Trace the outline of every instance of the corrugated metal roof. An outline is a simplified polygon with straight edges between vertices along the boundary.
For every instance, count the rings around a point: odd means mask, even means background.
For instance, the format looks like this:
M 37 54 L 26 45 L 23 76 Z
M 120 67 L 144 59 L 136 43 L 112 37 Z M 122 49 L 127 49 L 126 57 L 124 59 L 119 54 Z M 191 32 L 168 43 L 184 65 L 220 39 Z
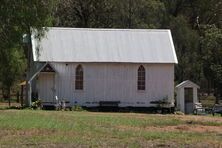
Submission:
M 34 32 L 32 38 L 33 56 L 35 61 L 66 62 L 116 62 L 139 63 L 177 63 L 177 59 L 174 47 L 170 30 L 139 29 L 100 29 L 78 28 L 65 28 L 49 27 L 44 37 L 39 41 L 34 38 Z M 39 55 L 36 53 L 38 47 L 39 49 Z
M 200 86 L 199 86 L 193 82 L 189 80 L 187 80 L 180 83 L 181 84 L 176 85 L 176 88 L 189 87 L 193 86 L 192 87 L 200 88 Z

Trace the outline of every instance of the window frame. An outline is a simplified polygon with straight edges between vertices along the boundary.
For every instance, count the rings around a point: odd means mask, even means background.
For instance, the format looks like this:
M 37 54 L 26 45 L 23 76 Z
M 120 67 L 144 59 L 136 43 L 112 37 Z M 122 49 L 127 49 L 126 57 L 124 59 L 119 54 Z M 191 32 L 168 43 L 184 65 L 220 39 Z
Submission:
M 83 90 L 84 88 L 84 71 L 82 65 L 79 64 L 76 68 L 75 71 L 75 90 Z
M 140 91 L 145 91 L 146 89 L 146 70 L 144 66 L 142 65 L 141 64 L 137 70 L 137 90 Z

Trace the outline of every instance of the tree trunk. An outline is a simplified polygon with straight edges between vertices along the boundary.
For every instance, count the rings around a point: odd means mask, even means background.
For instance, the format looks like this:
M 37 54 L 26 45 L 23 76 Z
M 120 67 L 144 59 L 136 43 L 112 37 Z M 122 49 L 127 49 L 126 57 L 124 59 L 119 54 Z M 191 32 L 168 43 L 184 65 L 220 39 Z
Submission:
M 9 108 L 11 105 L 11 100 L 10 91 L 10 87 L 8 87 L 6 91 L 7 91 L 7 93 Z
M 211 80 L 207 79 L 207 93 L 209 97 L 211 91 L 210 90 L 210 81 Z
M 26 79 L 26 99 L 25 103 L 27 107 L 28 105 L 30 108 L 31 104 L 31 98 L 29 94 L 30 93 L 31 93 L 29 89 L 30 86 L 28 82 L 30 78 L 31 69 L 30 71 L 31 65 L 31 58 L 32 50 L 31 52 L 32 47 L 31 42 L 31 32 L 29 32 L 28 35 L 29 39 L 28 37 L 29 41 L 26 45 L 28 55 L 27 64 Z M 29 26 L 26 28 L 30 28 Z
M 17 91 L 16 96 L 16 102 L 19 103 L 19 94 L 20 96 L 19 91 Z
M 132 0 L 129 0 L 128 7 L 128 22 L 127 25 L 128 23 L 128 28 L 132 28 Z
M 216 97 L 215 104 L 219 104 L 219 95 L 217 93 Z
M 20 99 L 21 105 L 22 108 L 23 106 L 23 96 L 24 86 L 22 84 L 21 89 L 21 94 L 20 98 L 21 100 Z
M 217 91 L 218 90 L 217 92 L 216 103 L 216 104 L 220 104 L 220 102 L 222 95 L 222 87 L 219 83 Z

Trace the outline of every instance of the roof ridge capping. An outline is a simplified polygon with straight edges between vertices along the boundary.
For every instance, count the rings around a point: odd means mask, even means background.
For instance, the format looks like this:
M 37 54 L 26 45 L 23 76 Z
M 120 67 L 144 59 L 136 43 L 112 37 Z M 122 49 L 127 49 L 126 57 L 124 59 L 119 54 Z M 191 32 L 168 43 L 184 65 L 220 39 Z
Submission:
M 143 32 L 141 31 L 148 32 L 150 31 L 155 32 L 168 32 L 171 30 L 169 29 L 132 29 L 116 28 L 79 28 L 63 27 L 45 27 L 43 28 L 47 28 L 51 30 L 74 30 L 87 31 L 85 30 L 92 31 L 139 31 Z

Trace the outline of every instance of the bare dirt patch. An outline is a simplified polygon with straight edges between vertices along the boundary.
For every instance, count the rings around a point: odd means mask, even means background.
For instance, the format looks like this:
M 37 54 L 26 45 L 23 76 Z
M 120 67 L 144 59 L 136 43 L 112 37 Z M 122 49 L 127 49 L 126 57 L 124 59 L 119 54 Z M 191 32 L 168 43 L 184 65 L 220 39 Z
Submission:
M 206 116 L 201 116 L 187 115 L 173 115 L 174 117 L 184 121 L 195 121 L 210 122 L 208 121 L 213 122 L 215 122 L 222 123 L 222 118 L 220 117 Z
M 98 115 L 103 115 L 120 116 L 136 118 L 144 119 L 148 117 L 157 117 L 159 118 L 164 117 L 168 117 L 178 119 L 184 121 L 199 121 L 206 122 L 210 121 L 211 122 L 215 122 L 222 123 L 222 117 L 205 116 L 188 115 L 182 115 L 166 114 L 167 115 L 161 114 L 154 114 L 138 113 L 112 113 L 96 112 L 87 112 L 87 115 L 97 116 Z
M 46 135 L 51 135 L 55 133 L 56 132 L 55 130 L 51 130 L 47 129 L 46 130 L 42 129 L 35 129 L 23 130 L 7 129 L 1 129 L 0 133 L 0 137 L 9 136 L 31 136 Z
M 222 134 L 222 126 L 209 126 L 195 125 L 191 125 L 181 124 L 183 125 L 169 126 L 165 126 L 161 127 L 155 126 L 149 126 L 144 128 L 140 127 L 121 126 L 116 127 L 121 130 L 133 130 L 138 131 L 140 130 L 151 131 L 155 132 L 153 131 L 166 132 L 173 132 L 177 131 L 192 132 L 202 133 L 211 132 L 221 134 Z
M 222 134 L 222 127 L 220 126 L 207 126 L 195 125 L 189 126 L 191 125 L 180 125 L 176 126 L 170 126 L 164 127 L 167 129 L 171 131 L 180 131 L 193 132 L 204 133 L 208 132 L 212 132 L 220 134 Z

